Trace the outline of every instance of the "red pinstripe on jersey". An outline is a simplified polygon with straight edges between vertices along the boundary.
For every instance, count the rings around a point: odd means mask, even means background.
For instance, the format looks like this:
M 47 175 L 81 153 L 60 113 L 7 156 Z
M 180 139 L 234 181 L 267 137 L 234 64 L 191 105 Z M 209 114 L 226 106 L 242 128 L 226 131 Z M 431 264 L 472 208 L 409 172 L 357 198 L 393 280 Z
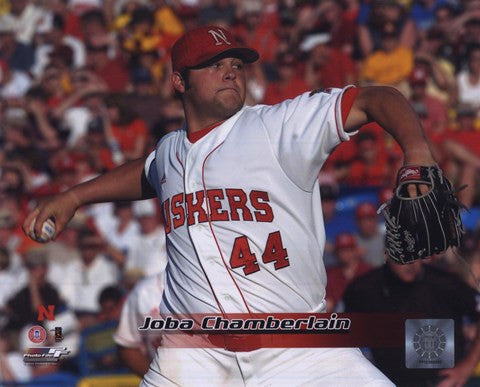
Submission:
M 227 264 L 224 257 L 222 252 L 217 238 L 214 231 L 211 219 L 211 210 L 209 202 L 207 201 L 208 222 L 210 229 L 215 241 L 216 245 L 225 268 L 238 291 L 246 308 L 249 314 L 251 311 L 241 290 L 239 286 L 233 276 L 230 268 Z M 203 162 L 202 167 L 202 180 L 204 191 L 206 191 L 205 174 L 205 166 L 208 159 L 223 143 L 223 141 L 219 144 L 208 153 Z

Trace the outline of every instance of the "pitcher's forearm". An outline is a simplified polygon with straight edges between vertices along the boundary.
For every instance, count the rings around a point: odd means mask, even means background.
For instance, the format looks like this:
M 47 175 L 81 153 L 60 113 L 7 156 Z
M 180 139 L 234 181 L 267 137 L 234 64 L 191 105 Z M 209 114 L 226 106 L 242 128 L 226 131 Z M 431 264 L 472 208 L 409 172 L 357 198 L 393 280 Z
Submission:
M 129 201 L 150 198 L 155 196 L 155 192 L 146 181 L 144 174 L 144 169 L 145 157 L 140 159 L 132 161 L 93 179 L 75 186 L 64 192 L 51 197 L 40 203 L 37 207 L 27 214 L 23 224 L 23 231 L 34 240 L 38 240 L 42 233 L 43 224 L 51 217 L 55 223 L 55 228 L 53 239 L 62 231 L 69 221 L 74 215 L 77 209 L 83 205 L 103 202 L 120 201 Z
M 146 157 L 143 158 L 132 161 L 110 171 L 84 183 L 78 185 L 70 189 L 68 193 L 73 194 L 78 202 L 78 206 L 94 203 L 116 201 L 145 199 L 153 196 L 146 192 L 142 187 L 142 176 Z
M 368 121 L 375 121 L 389 133 L 394 137 L 401 147 L 405 156 L 405 163 L 414 163 L 426 165 L 435 164 L 434 160 L 422 127 L 419 119 L 409 102 L 395 89 L 391 87 L 364 87 L 360 92 L 355 102 L 365 112 Z

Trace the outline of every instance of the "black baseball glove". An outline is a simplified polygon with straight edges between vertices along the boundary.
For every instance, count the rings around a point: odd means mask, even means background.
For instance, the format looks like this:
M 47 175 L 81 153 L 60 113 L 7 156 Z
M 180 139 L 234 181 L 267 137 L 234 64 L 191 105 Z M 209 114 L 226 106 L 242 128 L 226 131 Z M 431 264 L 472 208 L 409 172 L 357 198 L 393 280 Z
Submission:
M 450 183 L 443 175 L 441 170 L 436 166 L 404 166 L 398 172 L 396 187 L 392 199 L 381 206 L 379 210 L 384 216 L 386 223 L 386 250 L 390 257 L 400 264 L 405 264 L 443 252 L 450 246 L 459 246 L 464 231 L 459 212 L 462 207 L 451 187 Z M 415 184 L 418 197 L 410 197 L 407 191 L 408 184 Z M 428 192 L 423 195 L 418 187 L 422 184 L 428 186 Z

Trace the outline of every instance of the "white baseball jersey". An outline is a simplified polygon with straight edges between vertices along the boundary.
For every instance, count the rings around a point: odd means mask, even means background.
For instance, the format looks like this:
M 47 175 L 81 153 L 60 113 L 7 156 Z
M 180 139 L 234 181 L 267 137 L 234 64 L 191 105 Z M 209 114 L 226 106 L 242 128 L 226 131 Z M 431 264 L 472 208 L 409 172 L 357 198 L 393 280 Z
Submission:
M 331 89 L 327 92 L 307 93 L 273 106 L 260 105 L 242 108 L 239 112 L 193 143 L 188 140 L 186 128 L 171 133 L 163 138 L 147 160 L 145 169 L 149 182 L 156 190 L 165 216 L 168 256 L 165 285 L 160 311 L 162 315 L 183 313 L 312 312 L 324 311 L 326 275 L 322 258 L 325 236 L 317 176 L 322 165 L 332 150 L 341 142 L 351 138 L 343 129 L 341 113 L 341 96 L 346 89 Z
M 145 317 L 160 318 L 159 311 L 159 300 L 161 299 L 163 290 L 163 272 L 155 275 L 147 277 L 139 282 L 129 294 L 123 306 L 118 327 L 113 337 L 115 342 L 120 345 L 129 348 L 142 348 L 146 349 L 150 358 L 153 358 L 156 348 L 159 343 L 159 332 L 152 330 L 139 331 L 138 328 L 144 324 Z
M 308 93 L 274 106 L 246 107 L 193 143 L 188 138 L 185 128 L 166 136 L 147 160 L 145 171 L 161 202 L 166 223 L 168 262 L 165 273 L 165 286 L 160 309 L 161 314 L 217 313 L 324 312 L 326 276 L 322 258 L 325 236 L 317 176 L 322 165 L 335 146 L 350 137 L 342 128 L 341 105 L 343 90 L 336 89 L 326 93 Z M 243 352 L 234 352 L 221 348 L 171 348 L 166 344 L 159 348 L 142 382 L 141 387 L 178 385 L 187 386 L 329 385 L 350 386 L 392 386 L 391 382 L 354 348 L 264 348 Z

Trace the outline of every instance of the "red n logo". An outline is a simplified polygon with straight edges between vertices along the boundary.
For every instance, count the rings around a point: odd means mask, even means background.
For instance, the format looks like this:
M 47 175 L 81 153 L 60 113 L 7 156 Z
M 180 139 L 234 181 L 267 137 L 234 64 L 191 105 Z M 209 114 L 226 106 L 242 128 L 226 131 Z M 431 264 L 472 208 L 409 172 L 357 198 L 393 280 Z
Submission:
M 38 308 L 38 313 L 37 320 L 40 321 L 44 321 L 45 319 L 50 320 L 55 320 L 54 313 L 55 309 L 55 305 L 48 305 L 46 309 L 44 305 L 39 305 Z

